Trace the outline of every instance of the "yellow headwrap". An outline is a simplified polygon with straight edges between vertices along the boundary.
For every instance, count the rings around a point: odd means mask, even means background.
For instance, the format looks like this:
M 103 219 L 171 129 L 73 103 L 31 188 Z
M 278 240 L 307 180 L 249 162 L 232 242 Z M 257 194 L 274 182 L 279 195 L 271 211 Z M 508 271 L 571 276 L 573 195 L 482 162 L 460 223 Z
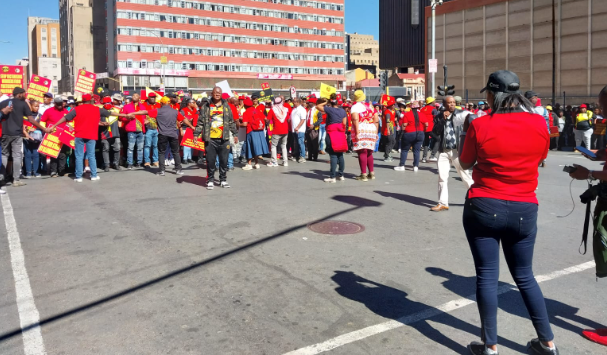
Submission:
M 164 96 L 160 99 L 160 104 L 168 104 L 170 103 L 170 99 L 168 97 Z
M 361 90 L 356 90 L 354 93 L 354 101 L 357 102 L 361 102 L 366 100 L 366 96 L 364 92 Z

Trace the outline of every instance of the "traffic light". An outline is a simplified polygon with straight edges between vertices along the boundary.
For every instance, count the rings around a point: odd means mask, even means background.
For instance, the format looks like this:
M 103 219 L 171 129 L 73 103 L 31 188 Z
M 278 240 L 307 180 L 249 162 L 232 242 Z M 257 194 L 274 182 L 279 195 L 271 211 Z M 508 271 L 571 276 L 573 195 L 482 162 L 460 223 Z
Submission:
M 443 96 L 451 96 L 455 94 L 455 85 L 449 85 L 447 86 L 438 86 L 438 95 Z
M 380 73 L 380 88 L 383 90 L 381 91 L 385 91 L 388 84 L 388 78 L 387 73 L 388 72 L 384 71 Z

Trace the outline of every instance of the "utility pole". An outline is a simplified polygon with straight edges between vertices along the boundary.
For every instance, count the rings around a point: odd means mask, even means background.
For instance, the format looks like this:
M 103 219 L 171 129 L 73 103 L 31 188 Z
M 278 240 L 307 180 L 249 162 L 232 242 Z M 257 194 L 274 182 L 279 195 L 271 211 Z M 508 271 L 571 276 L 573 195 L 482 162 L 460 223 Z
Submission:
M 435 47 L 436 47 L 435 43 L 436 23 L 436 7 L 443 4 L 443 0 L 432 0 L 431 6 L 432 10 L 432 38 L 431 42 L 432 52 L 432 59 L 436 59 Z M 432 97 L 436 97 L 435 72 L 431 72 L 431 77 Z

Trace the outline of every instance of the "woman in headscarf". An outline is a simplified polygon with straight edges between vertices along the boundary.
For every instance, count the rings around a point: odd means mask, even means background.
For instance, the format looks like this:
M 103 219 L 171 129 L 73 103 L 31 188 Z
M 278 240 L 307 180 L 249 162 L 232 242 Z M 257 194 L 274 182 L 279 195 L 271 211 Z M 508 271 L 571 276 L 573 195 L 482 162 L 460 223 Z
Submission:
M 241 169 L 245 170 L 260 169 L 259 156 L 261 156 L 269 153 L 265 137 L 265 120 L 266 118 L 262 110 L 258 109 L 258 101 L 257 97 L 252 100 L 248 98 L 244 100 L 244 105 L 246 109 L 245 113 L 243 115 L 243 123 L 240 125 L 247 127 L 247 135 L 246 152 L 248 163 Z M 251 165 L 253 160 L 255 161 L 255 165 Z
M 351 108 L 352 123 L 353 127 L 352 134 L 353 149 L 358 155 L 361 174 L 355 178 L 360 181 L 368 181 L 368 179 L 375 179 L 373 154 L 378 137 L 379 121 L 378 115 L 370 105 L 364 103 L 366 96 L 362 90 L 356 90 L 354 94 L 354 101 L 357 103 Z
M 283 161 L 282 165 L 288 166 L 288 160 L 287 142 L 289 126 L 288 124 L 289 112 L 289 108 L 284 103 L 283 96 L 279 96 L 274 99 L 274 105 L 270 110 L 268 114 L 268 120 L 273 127 L 271 141 L 272 145 L 271 152 L 271 161 L 268 165 L 268 167 L 278 167 L 277 158 L 277 148 L 279 144 L 281 147 L 281 157 Z

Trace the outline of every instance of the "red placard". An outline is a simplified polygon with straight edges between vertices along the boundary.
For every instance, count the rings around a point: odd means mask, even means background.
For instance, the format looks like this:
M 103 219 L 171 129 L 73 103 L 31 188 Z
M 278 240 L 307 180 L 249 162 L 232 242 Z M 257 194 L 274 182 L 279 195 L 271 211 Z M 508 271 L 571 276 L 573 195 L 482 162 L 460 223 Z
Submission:
M 60 152 L 63 145 L 61 142 L 59 137 L 61 132 L 56 130 L 55 132 L 45 135 L 38 149 L 38 152 L 52 158 L 57 158 Z
M 194 144 L 193 135 L 193 131 L 191 128 L 187 128 L 183 136 L 182 143 L 181 141 L 181 146 L 188 147 L 192 148 L 193 149 L 201 151 L 205 151 L 205 146 L 204 142 L 199 140 L 195 143 Z
M 84 94 L 93 92 L 95 87 L 96 75 L 95 73 L 89 72 L 83 69 L 78 71 L 77 81 L 76 79 L 74 91 Z
M 33 74 L 31 78 L 27 89 L 26 96 L 27 99 L 33 99 L 39 102 L 43 102 L 43 95 L 49 92 L 50 88 L 51 88 L 52 80 Z
M 266 90 L 270 88 L 270 84 L 268 83 L 262 83 L 261 86 L 262 90 Z
M 19 87 L 24 88 L 24 70 L 22 66 L 0 65 L 0 94 L 12 94 L 14 88 Z
M 68 129 L 62 129 L 58 127 L 56 127 L 56 128 L 59 133 L 59 138 L 60 142 L 68 146 L 73 149 L 75 149 L 75 132 Z

